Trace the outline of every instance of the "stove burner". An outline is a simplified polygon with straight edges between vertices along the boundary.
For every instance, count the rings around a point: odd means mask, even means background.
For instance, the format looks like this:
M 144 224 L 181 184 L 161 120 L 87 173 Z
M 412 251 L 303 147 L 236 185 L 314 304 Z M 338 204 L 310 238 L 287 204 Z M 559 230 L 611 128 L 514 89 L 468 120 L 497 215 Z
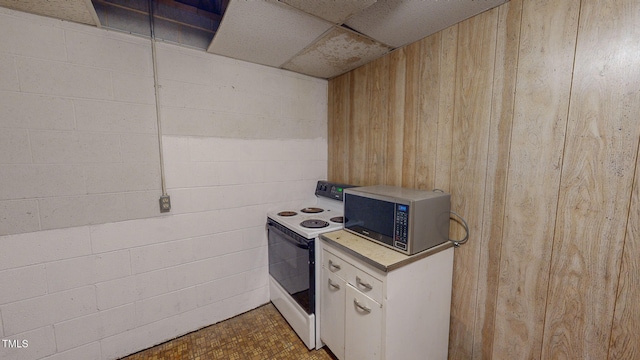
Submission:
M 345 222 L 345 218 L 342 216 L 336 216 L 338 217 L 334 217 L 330 218 L 331 223 L 332 222 L 339 223 L 343 223 Z
M 310 219 L 304 221 L 300 223 L 301 226 L 307 228 L 323 228 L 329 226 L 329 223 L 325 221 L 321 220 L 314 219 Z
M 307 207 L 300 210 L 300 211 L 304 213 L 319 213 L 324 211 L 324 209 L 316 207 Z
M 294 211 L 282 211 L 277 214 L 277 215 L 285 217 L 288 217 L 297 215 L 298 214 Z

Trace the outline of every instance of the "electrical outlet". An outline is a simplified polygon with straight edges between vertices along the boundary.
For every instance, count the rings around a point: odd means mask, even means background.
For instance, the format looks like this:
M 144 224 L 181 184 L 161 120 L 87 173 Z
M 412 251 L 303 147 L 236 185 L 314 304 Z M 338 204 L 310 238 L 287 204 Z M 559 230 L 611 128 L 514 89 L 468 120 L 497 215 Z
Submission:
M 162 195 L 159 200 L 160 206 L 160 212 L 162 213 L 169 212 L 171 208 L 170 198 L 169 195 Z

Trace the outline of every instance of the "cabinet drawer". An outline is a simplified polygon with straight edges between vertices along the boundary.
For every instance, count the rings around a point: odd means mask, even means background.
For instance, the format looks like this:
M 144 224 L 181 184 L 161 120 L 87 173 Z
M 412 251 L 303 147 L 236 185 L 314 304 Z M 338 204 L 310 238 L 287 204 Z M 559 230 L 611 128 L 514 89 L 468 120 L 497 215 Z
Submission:
M 326 250 L 323 250 L 323 266 L 332 273 L 339 276 L 358 290 L 379 303 L 382 303 L 383 293 L 383 287 L 382 282 L 363 270 L 340 257 Z
M 358 290 L 372 299 L 379 303 L 382 303 L 383 292 L 383 288 L 382 281 L 379 280 L 358 268 L 354 268 L 355 271 L 347 273 L 347 279 L 344 279 Z
M 329 272 L 339 276 L 343 279 L 346 280 L 353 277 L 355 273 L 355 268 L 351 264 L 339 257 L 323 249 L 323 256 L 322 261 L 323 267 L 329 270 Z

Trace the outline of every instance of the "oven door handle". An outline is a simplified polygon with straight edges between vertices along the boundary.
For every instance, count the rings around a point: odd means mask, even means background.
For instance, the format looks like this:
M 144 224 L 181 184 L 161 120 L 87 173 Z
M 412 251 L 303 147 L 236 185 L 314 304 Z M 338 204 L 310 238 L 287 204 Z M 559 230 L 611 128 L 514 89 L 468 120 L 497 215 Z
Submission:
M 272 223 L 268 223 L 268 230 L 270 231 L 274 231 L 280 234 L 283 239 L 294 245 L 299 248 L 306 250 L 310 249 L 309 248 L 308 244 L 301 242 L 300 242 L 293 238 L 274 226 Z

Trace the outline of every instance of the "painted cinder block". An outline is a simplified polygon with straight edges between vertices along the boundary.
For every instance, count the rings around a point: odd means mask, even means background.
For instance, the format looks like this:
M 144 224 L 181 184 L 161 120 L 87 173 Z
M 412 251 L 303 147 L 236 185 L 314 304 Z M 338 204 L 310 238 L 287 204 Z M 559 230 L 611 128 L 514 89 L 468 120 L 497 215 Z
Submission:
M 28 132 L 22 129 L 12 129 L 3 129 L 0 133 L 0 164 L 10 164 L 31 163 L 31 151 L 29 147 Z
M 100 340 L 106 337 L 114 335 L 131 329 L 135 327 L 135 308 L 134 304 L 127 304 L 127 305 L 110 309 L 56 324 L 54 326 L 58 351 L 64 351 Z
M 220 262 L 219 258 L 211 258 L 202 260 L 189 263 L 167 269 L 166 273 L 167 279 L 167 284 L 169 291 L 174 291 L 210 281 L 218 277 L 218 267 Z
M 113 99 L 117 101 L 130 102 L 140 104 L 150 104 L 155 106 L 155 94 L 153 76 L 138 76 L 129 74 L 113 73 L 112 76 L 112 83 L 114 94 Z
M 130 250 L 131 254 L 132 269 L 133 273 L 137 274 L 182 264 L 195 260 L 195 256 L 191 239 L 180 240 L 172 241 L 135 248 Z
M 172 80 L 191 83 L 195 84 L 212 85 L 212 67 L 210 57 L 200 52 L 187 50 L 176 46 L 162 43 L 157 43 L 158 64 L 158 76 L 160 80 Z
M 125 208 L 125 194 L 119 193 L 105 194 L 64 197 L 46 198 L 38 200 L 38 207 L 40 215 L 40 222 L 42 229 L 51 229 L 87 225 L 126 220 L 128 218 L 126 212 L 122 210 Z
M 169 339 L 170 338 L 157 338 L 151 334 L 151 330 L 162 325 L 158 323 L 154 323 L 146 326 L 138 327 L 100 340 L 102 359 L 117 359 L 144 349 L 150 346 L 149 339 L 154 338 L 153 344 L 157 344 Z
M 160 103 L 164 106 L 190 108 L 194 109 L 221 110 L 215 107 L 217 96 L 218 95 L 211 86 L 177 81 L 165 79 L 162 82 L 162 90 L 160 93 Z
M 244 293 L 248 290 L 244 273 L 230 276 L 205 283 L 196 286 L 196 295 L 198 308 L 204 306 Z
M 33 157 L 33 162 L 37 164 L 67 164 L 90 163 L 102 163 L 121 162 L 120 137 L 116 134 L 110 134 L 90 133 L 70 131 L 30 131 L 30 144 Z
M 60 61 L 66 60 L 66 56 L 64 32 L 62 29 L 53 27 L 46 23 L 42 23 L 39 18 L 33 18 L 26 21 L 22 19 L 2 13 L 0 16 L 0 42 L 2 45 L 2 51 L 22 56 Z
M 137 326 L 149 324 L 156 321 L 183 313 L 196 308 L 196 291 L 195 287 L 188 288 L 139 301 L 135 303 L 136 311 Z
M 155 109 L 154 105 L 134 103 L 127 103 L 115 101 L 87 100 L 79 99 L 74 99 L 74 113 L 77 120 L 77 126 L 79 131 L 93 132 L 110 132 L 128 134 L 146 134 L 155 135 L 157 132 L 157 123 Z
M 268 286 L 268 267 L 264 266 L 265 267 L 259 267 L 248 271 L 242 274 L 245 278 L 244 282 L 245 284 L 245 291 L 250 291 L 266 287 Z
M 0 305 L 44 295 L 47 293 L 47 283 L 45 265 L 30 266 L 0 271 L 0 289 L 3 289 L 0 293 Z
M 8 269 L 37 264 L 49 261 L 59 260 L 91 254 L 91 244 L 89 238 L 89 227 L 78 227 L 76 228 L 61 229 L 5 236 L 0 237 L 0 270 Z
M 190 161 L 190 152 L 189 145 L 190 141 L 188 137 L 167 136 L 163 136 L 163 148 L 166 153 L 164 157 L 165 164 L 173 163 L 186 162 Z M 163 128 L 163 134 L 164 132 L 164 126 Z
M 160 184 L 159 180 L 160 176 L 159 163 L 145 162 L 143 163 L 107 163 L 87 165 L 83 167 L 86 178 L 87 193 L 92 194 L 145 190 L 160 189 Z
M 0 223 L 0 236 L 5 235 L 24 233 L 40 230 L 39 215 L 38 205 L 36 200 L 5 200 L 0 202 L 0 217 L 3 219 Z
M 97 308 L 100 311 L 132 303 L 137 299 L 136 280 L 135 276 L 128 276 L 128 277 L 97 283 L 95 286 L 96 290 Z
M 86 194 L 86 187 L 83 172 L 83 167 L 78 165 L 60 165 L 17 164 L 13 165 L 0 165 L 0 181 L 3 185 L 0 189 L 0 200 L 31 198 L 39 197 L 58 196 L 77 195 Z
M 159 197 L 161 194 L 161 190 L 151 190 L 147 191 L 142 191 L 128 192 L 124 193 L 125 205 L 125 211 L 127 219 L 137 219 L 154 217 L 159 215 L 158 202 Z M 173 197 L 172 199 L 171 198 L 173 204 Z
M 140 220 L 135 220 L 91 226 L 91 240 L 93 251 L 97 253 L 130 248 L 168 241 L 200 236 L 220 232 L 219 227 L 215 220 L 216 211 L 206 212 L 173 215 L 164 217 Z
M 50 325 L 77 317 L 97 312 L 95 288 L 93 285 L 84 287 L 42 296 L 12 303 L 0 306 L 0 312 L 2 310 L 5 335 L 14 335 L 27 331 Z
M 20 88 L 18 80 L 16 67 L 15 56 L 4 52 L 0 52 L 0 90 L 8 90 L 19 91 Z
M 9 128 L 52 130 L 71 130 L 75 129 L 75 121 L 73 109 L 73 103 L 70 99 L 56 96 L 13 92 L 2 92 L 0 99 L 0 116 L 3 126 Z M 2 79 L 2 72 L 7 69 L 0 68 L 0 79 Z M 0 52 L 0 65 L 4 56 Z
M 42 94 L 46 94 L 84 98 L 101 99 L 112 99 L 112 91 L 109 71 L 65 63 L 49 61 L 31 58 L 20 58 L 17 64 L 19 82 L 21 91 Z
M 134 134 L 124 133 L 119 135 L 120 139 L 120 150 L 122 154 L 127 154 L 121 160 L 126 163 L 159 162 L 158 138 L 156 134 Z
M 13 343 L 11 347 L 0 346 L 0 359 L 14 360 L 31 360 L 42 359 L 56 352 L 56 344 L 53 326 L 49 326 L 43 327 L 22 333 L 4 337 L 3 338 Z
M 80 257 L 47 263 L 46 268 L 48 289 L 50 293 L 98 283 L 129 276 L 131 272 L 130 256 L 128 250 L 123 250 L 112 252 Z
M 65 31 L 65 41 L 69 63 L 109 70 L 121 73 L 128 73 L 140 75 L 152 75 L 151 52 L 147 42 L 137 38 L 115 33 L 108 36 L 95 36 L 100 33 L 89 33 L 74 31 Z M 128 56 L 121 56 L 124 52 Z
M 168 275 L 169 269 L 160 269 L 162 270 L 153 271 L 135 275 L 135 280 L 136 300 L 142 300 L 168 293 L 170 291 L 168 285 Z
M 92 343 L 65 351 L 63 351 L 42 359 L 43 360 L 69 360 L 73 359 L 94 360 L 101 360 L 101 354 L 100 343 L 96 341 Z
M 194 241 L 193 246 L 196 259 L 199 260 L 216 257 L 222 255 L 241 250 L 241 246 L 239 233 L 235 232 L 228 232 L 224 233 L 219 233 L 196 237 L 192 240 Z
M 227 133 L 216 132 L 216 125 L 219 113 L 210 109 L 190 109 L 179 107 L 162 106 L 162 132 L 164 136 L 173 137 L 170 135 L 183 136 L 187 136 L 195 134 L 199 134 L 202 136 L 221 136 Z M 171 154 L 172 151 L 167 150 L 167 154 Z

